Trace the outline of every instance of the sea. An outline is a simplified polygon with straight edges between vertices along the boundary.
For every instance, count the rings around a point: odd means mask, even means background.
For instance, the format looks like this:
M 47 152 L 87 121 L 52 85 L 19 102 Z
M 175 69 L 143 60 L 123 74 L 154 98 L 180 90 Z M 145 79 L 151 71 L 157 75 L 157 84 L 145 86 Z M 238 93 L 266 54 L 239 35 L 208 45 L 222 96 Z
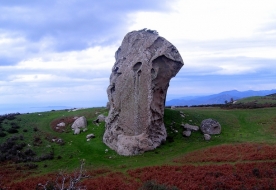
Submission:
M 12 105 L 14 106 L 8 105 L 10 106 L 4 105 L 0 105 L 0 115 L 3 115 L 11 113 L 18 113 L 23 114 L 28 113 L 45 112 L 55 110 L 61 110 L 70 109 L 74 109 L 74 107 L 66 106 L 37 106 L 19 105 Z

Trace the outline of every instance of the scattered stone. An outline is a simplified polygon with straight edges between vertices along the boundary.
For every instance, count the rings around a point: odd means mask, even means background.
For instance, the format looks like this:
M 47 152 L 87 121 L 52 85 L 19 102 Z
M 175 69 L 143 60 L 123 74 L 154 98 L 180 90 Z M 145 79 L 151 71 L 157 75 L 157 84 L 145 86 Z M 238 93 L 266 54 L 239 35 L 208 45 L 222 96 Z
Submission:
M 63 143 L 64 141 L 63 140 L 59 138 L 58 140 L 57 138 L 57 143 Z
M 190 130 L 186 130 L 184 131 L 183 132 L 183 136 L 187 137 L 191 136 L 191 131 Z
M 88 138 L 87 141 L 90 141 L 92 139 Z
M 106 120 L 105 132 L 103 138 L 104 143 L 121 155 L 136 155 L 154 149 L 166 140 L 167 133 L 163 122 L 164 110 L 164 104 L 169 83 L 171 78 L 174 77 L 183 65 L 183 61 L 177 49 L 169 42 L 165 38 L 161 37 L 155 31 L 143 29 L 143 30 L 130 32 L 125 37 L 115 56 L 116 61 L 112 69 L 110 80 L 110 84 L 107 90 L 110 107 L 109 114 Z
M 177 108 L 175 106 L 171 106 L 171 109 L 174 110 Z
M 221 125 L 216 120 L 210 119 L 206 119 L 202 121 L 201 124 L 200 128 L 202 132 L 202 133 L 207 134 L 220 134 L 221 132 Z
M 199 127 L 194 125 L 191 125 L 187 123 L 185 125 L 181 124 L 183 125 L 180 125 L 184 127 L 184 129 L 192 131 L 198 131 L 199 129 Z
M 204 139 L 207 141 L 211 140 L 211 136 L 208 134 L 204 134 Z
M 57 123 L 57 127 L 64 127 L 66 125 L 64 124 L 66 123 L 62 122 L 58 124 Z
M 100 114 L 97 118 L 98 122 L 105 122 L 105 116 L 102 114 Z
M 88 139 L 95 138 L 95 135 L 93 134 L 89 134 L 85 137 Z

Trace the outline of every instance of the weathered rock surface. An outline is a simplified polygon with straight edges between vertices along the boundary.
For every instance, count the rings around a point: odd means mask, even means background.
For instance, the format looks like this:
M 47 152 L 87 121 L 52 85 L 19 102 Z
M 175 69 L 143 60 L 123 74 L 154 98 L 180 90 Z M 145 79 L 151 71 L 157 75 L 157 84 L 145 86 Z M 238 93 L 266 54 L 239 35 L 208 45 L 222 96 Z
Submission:
M 71 127 L 72 129 L 73 131 L 74 129 L 74 134 L 78 134 L 80 133 L 80 129 L 82 128 L 86 128 L 87 126 L 87 121 L 85 117 L 83 116 L 78 118 L 74 121 L 74 122 Z
M 202 133 L 207 134 L 220 134 L 221 132 L 221 126 L 219 122 L 215 120 L 211 119 L 206 119 L 201 122 L 200 131 L 201 129 Z
M 164 106 L 167 91 L 171 77 L 174 77 L 183 65 L 183 60 L 175 47 L 169 42 L 154 31 L 144 30 L 130 32 L 125 37 L 115 56 L 116 61 L 113 67 L 110 79 L 110 84 L 107 90 L 108 97 L 110 105 L 109 115 L 106 119 L 106 129 L 103 138 L 104 143 L 122 155 L 133 155 L 142 153 L 145 151 L 152 150 L 161 144 L 161 142 L 166 140 L 167 133 L 163 122 Z
M 194 125 L 191 125 L 187 123 L 185 125 L 181 124 L 183 125 L 180 125 L 184 127 L 184 129 L 192 131 L 198 131 L 199 129 L 199 127 Z

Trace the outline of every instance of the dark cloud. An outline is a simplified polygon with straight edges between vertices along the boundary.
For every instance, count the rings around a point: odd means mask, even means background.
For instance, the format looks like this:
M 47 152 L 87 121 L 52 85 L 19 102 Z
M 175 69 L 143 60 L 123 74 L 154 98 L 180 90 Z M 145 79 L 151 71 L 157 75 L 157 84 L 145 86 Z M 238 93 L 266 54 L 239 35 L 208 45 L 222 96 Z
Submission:
M 174 3 L 171 1 L 165 0 L 161 2 L 157 0 L 153 0 L 149 1 L 145 0 L 135 1 L 123 0 L 117 1 L 103 0 L 99 1 L 95 0 L 62 0 L 58 1 L 44 0 L 22 0 L 12 1 L 7 1 L 1 2 L 0 9 L 1 13 L 0 20 L 0 28 L 8 33 L 14 33 L 25 38 L 31 42 L 40 42 L 46 39 L 51 40 L 53 50 L 58 51 L 78 50 L 86 48 L 90 46 L 101 45 L 104 43 L 111 43 L 117 40 L 121 35 L 126 33 L 128 21 L 127 14 L 130 13 L 141 10 L 146 11 L 160 11 L 169 10 L 169 3 Z

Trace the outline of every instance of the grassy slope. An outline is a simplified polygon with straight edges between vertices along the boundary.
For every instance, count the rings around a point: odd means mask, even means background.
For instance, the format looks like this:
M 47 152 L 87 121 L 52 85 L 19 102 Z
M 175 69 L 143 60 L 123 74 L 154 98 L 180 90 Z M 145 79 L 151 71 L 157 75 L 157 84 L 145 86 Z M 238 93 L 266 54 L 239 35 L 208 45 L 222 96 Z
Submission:
M 276 95 L 273 95 L 269 96 L 254 96 L 246 98 L 241 99 L 236 102 L 239 103 L 245 104 L 249 103 L 264 104 L 268 103 L 268 104 L 272 103 L 270 104 L 275 104 L 276 102 Z
M 276 118 L 275 114 L 276 108 L 255 109 L 245 110 L 225 110 L 217 108 L 186 108 L 178 110 L 166 109 L 164 119 L 168 134 L 175 141 L 166 143 L 155 150 L 147 152 L 142 155 L 128 157 L 117 155 L 116 152 L 108 148 L 102 141 L 102 136 L 104 132 L 104 122 L 97 126 L 92 123 L 99 113 L 103 113 L 107 116 L 107 110 L 102 108 L 93 108 L 72 112 L 63 111 L 47 112 L 43 112 L 41 116 L 36 113 L 17 116 L 17 120 L 7 122 L 7 124 L 2 124 L 7 129 L 10 122 L 16 122 L 22 127 L 18 130 L 24 135 L 25 142 L 31 144 L 35 135 L 43 138 L 43 143 L 37 147 L 32 147 L 37 153 L 42 154 L 50 152 L 53 147 L 55 154 L 55 160 L 40 161 L 38 171 L 40 174 L 57 171 L 59 169 L 66 169 L 71 170 L 79 166 L 79 159 L 86 159 L 86 166 L 94 168 L 108 167 L 113 170 L 124 171 L 134 168 L 147 166 L 167 164 L 176 164 L 172 160 L 188 152 L 206 147 L 223 144 L 246 142 L 255 142 L 276 143 Z M 190 138 L 183 138 L 181 123 L 186 123 L 200 125 L 201 121 L 208 118 L 213 118 L 220 122 L 222 126 L 222 134 L 213 136 L 210 142 L 203 141 L 203 135 L 199 132 L 193 132 Z M 56 119 L 67 116 L 82 116 L 83 114 L 88 120 L 88 131 L 84 132 L 79 135 L 74 135 L 71 133 L 58 133 L 53 131 L 50 127 L 50 122 Z M 46 134 L 56 137 L 60 137 L 65 141 L 65 145 L 61 146 L 44 140 Z M 87 142 L 85 136 L 90 133 L 94 133 L 97 137 Z M 180 117 L 179 110 L 184 112 L 185 118 Z M 33 127 L 37 127 L 39 131 L 34 133 Z M 8 137 L 0 138 L 1 143 Z M 28 132 L 22 133 L 23 129 L 28 129 Z M 170 126 L 173 121 L 176 123 L 172 125 L 173 131 Z M 57 159 L 58 155 L 63 158 Z M 46 146 L 51 144 L 51 148 Z M 46 163 L 47 167 L 43 167 Z M 104 152 L 108 149 L 107 153 Z

